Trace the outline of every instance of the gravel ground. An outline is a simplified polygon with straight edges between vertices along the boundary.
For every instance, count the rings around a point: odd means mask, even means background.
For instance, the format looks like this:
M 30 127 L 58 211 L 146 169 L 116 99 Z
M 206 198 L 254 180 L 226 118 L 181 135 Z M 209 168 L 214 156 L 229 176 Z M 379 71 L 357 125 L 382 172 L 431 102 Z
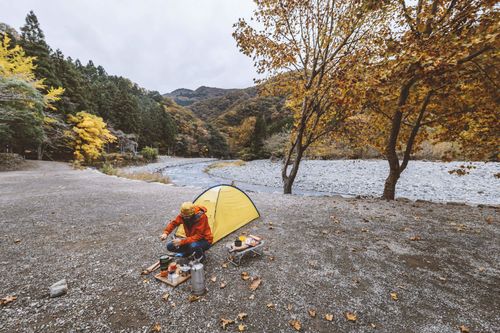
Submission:
M 403 201 L 388 202 L 376 199 L 349 199 L 338 197 L 287 196 L 267 193 L 249 193 L 263 216 L 240 230 L 263 236 L 267 243 L 264 257 L 246 259 L 241 267 L 222 267 L 225 260 L 224 240 L 218 243 L 209 251 L 206 266 L 208 293 L 197 302 L 189 303 L 189 282 L 173 290 L 151 278 L 138 273 L 165 252 L 158 238 L 166 218 L 174 216 L 181 202 L 193 198 L 200 190 L 111 177 L 91 170 L 74 170 L 60 162 L 36 162 L 33 170 L 0 173 L 0 297 L 16 295 L 18 300 L 0 307 L 0 332 L 149 332 L 159 323 L 162 332 L 220 332 L 220 318 L 235 319 L 240 311 L 249 314 L 242 321 L 248 332 L 294 332 L 289 320 L 299 320 L 304 332 L 459 332 L 459 325 L 465 325 L 472 332 L 497 332 L 500 325 L 500 251 L 499 208 Z M 69 292 L 60 298 L 48 298 L 48 287 L 63 278 L 68 280 Z M 263 282 L 255 292 L 249 289 L 250 282 L 240 279 L 242 271 L 261 278 Z M 357 322 L 347 321 L 343 315 L 348 311 L 357 315 Z M 316 309 L 316 318 L 309 317 L 307 309 Z M 333 321 L 324 320 L 324 314 L 333 314 Z M 237 324 L 231 324 L 227 330 L 237 332 Z M 165 292 L 170 294 L 168 301 L 161 300 Z M 220 289 L 219 282 L 227 283 L 226 288 Z M 392 299 L 390 293 L 397 293 L 397 300 Z
M 460 162 L 441 162 L 411 161 L 408 167 L 403 173 L 397 185 L 397 196 L 414 200 L 419 199 L 441 202 L 463 202 L 477 204 L 485 204 L 500 205 L 500 179 L 493 177 L 500 172 L 500 163 L 490 162 L 476 162 L 472 163 Z M 307 160 L 302 162 L 294 185 L 295 189 L 306 191 L 316 191 L 326 194 L 360 195 L 381 196 L 383 189 L 383 185 L 388 174 L 388 165 L 386 160 Z M 209 170 L 211 174 L 230 180 L 242 181 L 260 185 L 272 186 L 281 189 L 281 162 L 272 162 L 268 160 L 249 161 L 242 167 L 227 167 Z M 468 170 L 470 174 L 463 176 L 452 175 L 447 172 L 458 168 L 462 165 L 471 165 L 476 168 Z

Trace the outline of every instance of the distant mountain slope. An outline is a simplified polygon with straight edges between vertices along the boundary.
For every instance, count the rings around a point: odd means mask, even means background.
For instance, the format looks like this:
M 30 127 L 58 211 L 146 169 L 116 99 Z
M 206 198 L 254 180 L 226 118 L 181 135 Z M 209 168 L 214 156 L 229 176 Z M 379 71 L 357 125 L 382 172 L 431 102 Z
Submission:
M 173 100 L 179 105 L 188 106 L 196 102 L 212 98 L 224 96 L 231 93 L 239 92 L 243 92 L 256 96 L 256 91 L 255 87 L 252 87 L 244 89 L 228 89 L 218 88 L 212 87 L 202 86 L 194 90 L 183 88 L 177 89 L 169 93 L 162 95 L 169 98 Z

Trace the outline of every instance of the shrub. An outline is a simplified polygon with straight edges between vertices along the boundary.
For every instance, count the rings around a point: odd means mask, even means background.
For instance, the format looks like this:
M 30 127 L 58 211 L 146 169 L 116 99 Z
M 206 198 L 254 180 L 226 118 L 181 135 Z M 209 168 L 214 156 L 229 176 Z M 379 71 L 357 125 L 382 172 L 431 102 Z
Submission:
M 150 161 L 154 161 L 157 159 L 158 155 L 158 150 L 154 148 L 146 146 L 146 147 L 143 148 L 140 153 L 146 160 Z

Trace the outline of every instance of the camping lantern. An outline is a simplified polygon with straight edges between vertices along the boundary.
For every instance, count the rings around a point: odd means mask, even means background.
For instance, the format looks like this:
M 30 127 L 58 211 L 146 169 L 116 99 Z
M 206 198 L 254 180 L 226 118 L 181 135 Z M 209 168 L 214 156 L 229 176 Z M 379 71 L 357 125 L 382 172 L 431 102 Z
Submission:
M 191 283 L 192 293 L 195 295 L 202 295 L 206 292 L 204 274 L 204 269 L 203 264 L 199 263 L 192 265 L 191 272 Z

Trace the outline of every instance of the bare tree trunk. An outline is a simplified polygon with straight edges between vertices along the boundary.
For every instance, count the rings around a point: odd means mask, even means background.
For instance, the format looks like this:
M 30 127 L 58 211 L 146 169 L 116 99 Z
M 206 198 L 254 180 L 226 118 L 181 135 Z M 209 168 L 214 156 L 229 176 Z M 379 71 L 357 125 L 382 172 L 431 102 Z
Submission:
M 396 185 L 401 173 L 399 160 L 396 149 L 398 138 L 401 127 L 403 114 L 401 110 L 405 104 L 409 96 L 410 90 L 413 85 L 417 80 L 417 77 L 413 77 L 402 86 L 400 93 L 397 110 L 393 113 L 390 136 L 387 142 L 386 151 L 386 155 L 389 165 L 390 171 L 384 186 L 383 198 L 387 200 L 394 200 L 395 196 L 395 191 Z
M 43 156 L 43 143 L 40 143 L 37 148 L 37 158 L 38 160 L 42 160 Z

